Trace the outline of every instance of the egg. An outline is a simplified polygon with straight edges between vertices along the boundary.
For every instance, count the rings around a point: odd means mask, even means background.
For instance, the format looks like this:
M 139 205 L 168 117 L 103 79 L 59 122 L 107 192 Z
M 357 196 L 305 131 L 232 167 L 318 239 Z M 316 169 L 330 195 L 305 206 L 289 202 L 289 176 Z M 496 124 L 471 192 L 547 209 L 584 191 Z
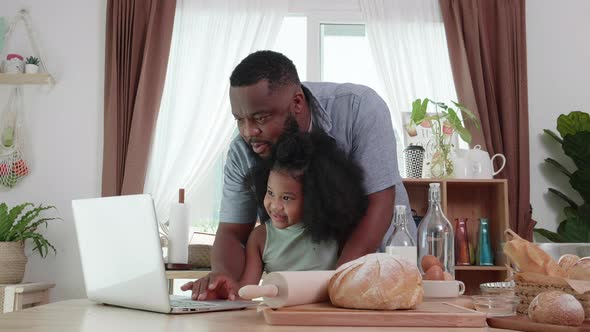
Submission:
M 427 271 L 434 265 L 438 265 L 441 269 L 441 271 L 443 266 L 440 262 L 435 256 L 431 255 L 426 255 L 422 258 L 421 263 L 422 271 L 426 272 Z
M 444 276 L 444 280 L 446 281 L 455 280 L 453 276 L 449 273 L 445 271 L 443 274 Z
M 443 271 L 441 267 L 437 265 L 433 265 L 427 271 L 423 278 L 426 280 L 444 280 L 444 275 Z

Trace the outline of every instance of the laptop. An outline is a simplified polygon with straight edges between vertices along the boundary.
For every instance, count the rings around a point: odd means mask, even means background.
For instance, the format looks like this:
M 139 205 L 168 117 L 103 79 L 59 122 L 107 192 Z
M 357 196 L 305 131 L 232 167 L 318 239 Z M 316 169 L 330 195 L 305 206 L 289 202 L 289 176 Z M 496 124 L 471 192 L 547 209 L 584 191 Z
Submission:
M 228 301 L 224 300 L 204 301 L 194 301 L 187 297 L 169 295 L 168 284 L 166 278 L 154 205 L 151 195 L 135 195 L 73 200 L 72 205 L 87 295 L 89 299 L 101 303 L 163 313 L 190 313 L 242 309 L 256 305 L 260 302 L 250 301 Z

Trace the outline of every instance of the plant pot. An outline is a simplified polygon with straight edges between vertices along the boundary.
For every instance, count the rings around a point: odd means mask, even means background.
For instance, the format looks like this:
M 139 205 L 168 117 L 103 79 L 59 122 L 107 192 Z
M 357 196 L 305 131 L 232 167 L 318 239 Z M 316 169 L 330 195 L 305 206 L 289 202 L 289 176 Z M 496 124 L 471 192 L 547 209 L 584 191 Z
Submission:
M 21 240 L 20 242 L 0 242 L 0 284 L 17 284 L 22 282 L 24 276 L 27 259 L 24 252 L 24 244 Z
M 25 73 L 29 74 L 33 74 L 38 73 L 39 67 L 38 65 L 32 64 L 26 64 L 25 67 Z

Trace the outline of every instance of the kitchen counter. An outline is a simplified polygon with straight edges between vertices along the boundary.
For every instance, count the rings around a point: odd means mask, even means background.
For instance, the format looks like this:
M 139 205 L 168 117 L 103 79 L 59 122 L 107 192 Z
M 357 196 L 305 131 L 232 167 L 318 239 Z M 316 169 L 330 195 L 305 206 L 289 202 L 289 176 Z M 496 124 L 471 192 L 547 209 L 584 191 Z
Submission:
M 269 331 L 273 332 L 308 331 L 333 332 L 353 331 L 413 331 L 417 332 L 436 331 L 510 331 L 491 328 L 453 328 L 359 327 L 277 326 L 267 325 L 262 316 L 256 309 L 179 315 L 169 315 L 103 305 L 94 303 L 85 299 L 58 302 L 21 311 L 0 315 L 0 331 L 51 331 L 68 332 L 73 331 L 80 332 L 109 331 L 140 331 L 144 332 L 169 331 L 181 332 L 183 331 L 210 332 L 231 331 Z

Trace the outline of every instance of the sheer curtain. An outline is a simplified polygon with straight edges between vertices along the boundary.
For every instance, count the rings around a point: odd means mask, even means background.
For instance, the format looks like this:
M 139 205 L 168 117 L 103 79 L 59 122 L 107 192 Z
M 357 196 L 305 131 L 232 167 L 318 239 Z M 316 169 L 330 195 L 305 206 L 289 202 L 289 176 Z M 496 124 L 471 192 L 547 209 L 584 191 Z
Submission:
M 192 189 L 199 185 L 204 176 L 226 151 L 235 129 L 235 122 L 231 114 L 228 95 L 230 74 L 237 63 L 251 52 L 261 49 L 268 49 L 273 45 L 283 19 L 287 12 L 287 0 L 276 0 L 178 0 L 166 81 L 146 178 L 144 193 L 151 193 L 154 198 L 159 221 L 168 220 L 170 204 L 175 201 L 179 188 L 187 188 L 187 201 L 190 197 Z
M 386 100 L 391 108 L 393 125 L 397 135 L 398 157 L 404 147 L 402 143 L 403 131 L 402 112 L 411 112 L 411 104 L 414 99 L 427 97 L 440 101 L 456 100 L 456 95 L 447 47 L 444 26 L 438 0 L 360 0 L 363 16 L 365 20 L 371 49 L 376 65 L 378 74 L 386 91 Z

